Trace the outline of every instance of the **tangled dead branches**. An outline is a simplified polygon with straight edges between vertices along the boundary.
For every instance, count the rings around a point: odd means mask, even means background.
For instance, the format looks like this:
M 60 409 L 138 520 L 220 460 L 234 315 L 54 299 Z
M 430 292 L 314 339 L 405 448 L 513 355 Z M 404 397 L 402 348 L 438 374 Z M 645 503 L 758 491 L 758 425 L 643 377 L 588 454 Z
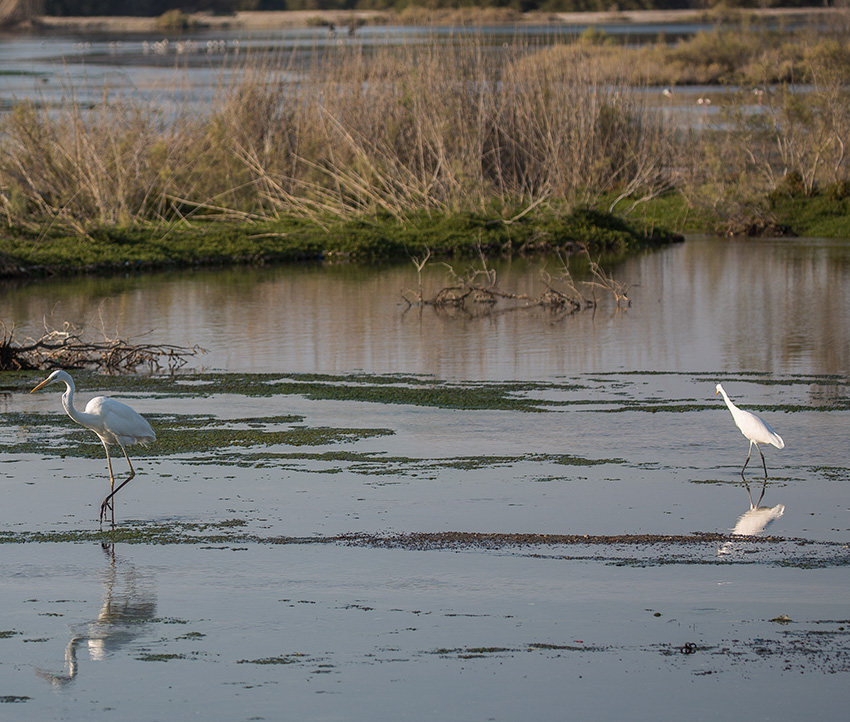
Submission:
M 450 282 L 431 297 L 426 297 L 423 292 L 423 271 L 431 256 L 429 249 L 424 257 L 411 257 L 417 270 L 418 286 L 416 291 L 409 290 L 401 293 L 408 306 L 432 306 L 436 308 L 456 308 L 465 307 L 467 303 L 495 305 L 500 299 L 524 302 L 520 308 L 543 307 L 553 311 L 565 311 L 572 313 L 597 306 L 596 290 L 600 289 L 613 295 L 618 308 L 631 306 L 631 300 L 627 297 L 630 286 L 618 282 L 592 259 L 585 248 L 581 253 L 586 254 L 590 279 L 579 284 L 586 290 L 581 290 L 570 274 L 567 262 L 559 255 L 560 268 L 555 278 L 546 269 L 541 269 L 541 279 L 544 286 L 543 292 L 536 296 L 505 291 L 498 287 L 496 269 L 489 268 L 484 253 L 480 253 L 481 268 L 471 268 L 464 276 L 460 276 L 450 264 L 442 263 L 448 270 Z
M 14 328 L 9 328 L 1 320 L 2 336 L 0 340 L 0 370 L 70 369 L 95 368 L 110 372 L 133 372 L 144 366 L 153 371 L 166 368 L 172 371 L 187 364 L 188 358 L 204 351 L 198 345 L 190 348 L 164 344 L 138 344 L 122 339 L 111 339 L 105 338 L 101 341 L 84 340 L 80 331 L 66 322 L 61 330 L 46 328 L 39 339 L 27 338 L 18 344 L 14 339 Z

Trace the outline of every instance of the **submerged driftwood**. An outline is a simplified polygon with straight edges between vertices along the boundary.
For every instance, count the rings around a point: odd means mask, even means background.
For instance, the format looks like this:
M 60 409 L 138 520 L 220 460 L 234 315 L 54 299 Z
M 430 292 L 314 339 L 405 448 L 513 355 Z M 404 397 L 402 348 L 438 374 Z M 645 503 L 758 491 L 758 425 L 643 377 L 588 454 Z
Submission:
M 471 269 L 462 277 L 450 264 L 442 263 L 448 270 L 451 281 L 432 296 L 426 297 L 423 291 L 422 273 L 430 258 L 430 249 L 423 258 L 411 257 L 418 273 L 418 287 L 416 291 L 409 290 L 402 293 L 403 300 L 410 306 L 463 307 L 468 303 L 494 305 L 501 299 L 524 302 L 518 308 L 541 306 L 550 310 L 574 313 L 586 308 L 595 308 L 597 304 L 596 290 L 599 289 L 614 296 L 618 308 L 631 306 L 631 301 L 628 297 L 629 286 L 618 282 L 591 258 L 588 250 L 584 249 L 580 252 L 586 255 L 591 279 L 577 284 L 571 275 L 566 261 L 559 255 L 561 268 L 556 278 L 547 271 L 541 268 L 541 279 L 545 288 L 538 296 L 508 292 L 498 287 L 496 271 L 488 266 L 486 256 L 480 252 L 480 267 Z
M 134 343 L 125 339 L 114 339 L 90 340 L 83 337 L 83 333 L 66 322 L 61 330 L 46 328 L 40 338 L 25 338 L 19 344 L 14 338 L 14 327 L 9 328 L 1 320 L 2 336 L 0 340 L 0 371 L 11 370 L 33 370 L 94 368 L 110 372 L 132 372 L 144 367 L 153 370 L 180 368 L 187 363 L 189 358 L 203 351 L 199 346 L 183 347 L 166 344 Z

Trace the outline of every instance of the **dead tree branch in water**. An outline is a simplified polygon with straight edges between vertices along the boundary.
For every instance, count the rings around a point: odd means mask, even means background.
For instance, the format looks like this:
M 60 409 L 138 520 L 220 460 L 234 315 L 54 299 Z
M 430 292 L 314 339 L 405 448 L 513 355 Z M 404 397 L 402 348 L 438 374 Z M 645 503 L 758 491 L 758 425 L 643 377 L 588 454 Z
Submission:
M 110 339 L 105 337 L 101 342 L 84 339 L 81 330 L 75 328 L 66 322 L 61 330 L 51 329 L 46 325 L 43 333 L 39 339 L 26 338 L 19 344 L 14 339 L 14 326 L 10 329 L 1 320 L 2 336 L 0 340 L 0 371 L 8 370 L 67 369 L 96 368 L 110 372 L 136 372 L 141 366 L 153 370 L 167 369 L 172 371 L 185 365 L 190 357 L 204 351 L 199 347 L 183 347 L 165 344 L 141 344 L 122 339 Z
M 631 301 L 627 295 L 630 288 L 630 284 L 623 284 L 617 281 L 609 274 L 602 269 L 599 264 L 591 259 L 588 253 L 588 259 L 590 264 L 589 268 L 594 280 L 586 283 L 591 286 L 601 288 L 612 293 L 617 303 L 617 307 L 626 306 L 631 306 Z
M 543 307 L 553 311 L 565 311 L 572 313 L 597 306 L 595 293 L 589 296 L 582 292 L 570 273 L 567 261 L 558 253 L 560 268 L 555 276 L 545 269 L 541 269 L 541 279 L 545 289 L 538 295 L 505 291 L 497 285 L 497 271 L 489 267 L 485 255 L 480 253 L 480 267 L 470 267 L 464 275 L 460 275 L 451 264 L 441 262 L 448 272 L 449 282 L 432 296 L 427 299 L 423 292 L 423 271 L 431 255 L 429 250 L 423 258 L 410 257 L 417 270 L 418 291 L 402 291 L 402 298 L 409 306 L 431 306 L 437 308 L 463 308 L 468 303 L 494 306 L 500 300 L 509 300 L 522 302 L 517 308 Z M 592 280 L 581 282 L 583 286 L 593 289 L 600 288 L 612 293 L 617 302 L 617 307 L 632 305 L 627 295 L 629 286 L 620 283 L 602 269 L 590 256 L 588 250 L 584 249 L 580 252 L 587 255 Z
M 430 249 L 426 249 L 426 255 L 421 260 L 417 257 L 411 255 L 411 259 L 417 270 L 418 286 L 417 299 L 417 303 L 421 304 L 423 301 L 423 287 L 422 272 L 428 261 L 430 259 L 431 253 Z

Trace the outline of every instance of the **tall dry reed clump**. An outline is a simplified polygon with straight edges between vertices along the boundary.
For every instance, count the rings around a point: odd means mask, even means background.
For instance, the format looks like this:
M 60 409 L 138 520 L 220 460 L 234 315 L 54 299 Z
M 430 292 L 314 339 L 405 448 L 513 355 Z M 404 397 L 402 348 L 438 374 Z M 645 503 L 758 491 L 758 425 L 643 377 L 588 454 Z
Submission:
M 0 188 L 3 211 L 9 224 L 52 221 L 78 227 L 91 224 L 123 224 L 148 215 L 151 207 L 161 201 L 161 189 L 154 164 L 157 148 L 163 144 L 163 131 L 150 113 L 122 104 L 102 103 L 95 112 L 84 112 L 74 103 L 55 115 L 31 102 L 16 106 L 3 120 L 0 155 Z
M 702 129 L 694 128 L 682 136 L 683 156 L 691 161 L 682 165 L 676 187 L 693 206 L 702 208 L 718 219 L 721 227 L 732 233 L 749 233 L 772 229 L 777 221 L 771 208 L 778 195 L 808 197 L 823 191 L 836 198 L 850 196 L 850 46 L 847 42 L 803 36 L 793 48 L 793 71 L 787 71 L 790 61 L 775 67 L 764 63 L 760 75 L 754 73 L 727 94 L 716 124 Z M 776 69 L 790 73 L 787 81 L 777 82 Z
M 791 174 L 809 192 L 819 183 L 845 180 L 850 127 L 850 53 L 846 42 L 818 43 L 804 57 L 806 88 L 749 81 L 731 99 L 716 124 L 689 126 L 670 114 L 637 71 L 636 55 L 588 42 L 566 42 L 543 48 L 520 43 L 507 50 L 489 48 L 481 38 L 464 37 L 408 46 L 335 48 L 296 65 L 290 56 L 243 56 L 223 73 L 208 108 L 164 101 L 142 105 L 107 93 L 92 109 L 75 101 L 73 87 L 61 107 L 23 102 L 0 119 L 0 208 L 8 224 L 40 228 L 53 224 L 83 232 L 96 227 L 199 218 L 260 220 L 295 215 L 315 220 L 377 215 L 404 218 L 420 213 L 479 211 L 513 217 L 545 203 L 566 208 L 578 203 L 594 204 L 604 197 L 612 210 L 676 187 L 693 205 L 738 217 L 765 215 L 765 196 Z M 755 111 L 752 89 L 764 92 Z
M 0 129 L 0 206 L 9 224 L 57 223 L 82 231 L 99 226 L 206 216 L 261 219 L 296 213 L 315 219 L 356 214 L 389 214 L 400 218 L 416 212 L 527 208 L 546 200 L 586 201 L 615 188 L 625 192 L 667 185 L 670 165 L 669 132 L 636 87 L 601 76 L 592 53 L 576 54 L 566 63 L 560 55 L 525 47 L 495 54 L 480 42 L 435 43 L 416 47 L 342 48 L 295 70 L 287 59 L 249 58 L 218 88 L 209 109 L 197 110 L 188 105 L 171 114 L 155 104 L 141 105 L 107 95 L 92 110 L 73 100 L 73 88 L 61 108 L 24 102 L 4 117 Z

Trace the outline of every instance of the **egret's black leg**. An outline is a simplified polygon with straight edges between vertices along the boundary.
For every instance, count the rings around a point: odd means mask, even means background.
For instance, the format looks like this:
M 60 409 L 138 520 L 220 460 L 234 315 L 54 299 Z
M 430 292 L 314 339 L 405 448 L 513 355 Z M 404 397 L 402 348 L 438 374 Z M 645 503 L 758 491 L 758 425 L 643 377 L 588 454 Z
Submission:
M 111 494 L 105 498 L 101 505 L 99 516 L 99 523 L 102 525 L 108 509 L 111 511 L 112 507 L 109 501 L 111 497 Z
M 111 510 L 113 519 L 112 523 L 114 526 L 114 511 L 112 505 L 110 501 L 112 494 L 110 494 L 102 503 L 100 510 L 99 518 L 99 522 L 102 526 L 103 521 L 106 516 L 107 510 Z
M 99 522 L 102 526 L 103 521 L 106 516 L 107 510 L 110 510 L 112 514 L 112 523 L 114 526 L 114 511 L 113 506 L 111 502 L 112 497 L 114 494 L 114 484 L 111 484 L 111 492 L 104 500 L 101 505 L 99 517 Z
M 103 501 L 100 509 L 99 522 L 102 525 L 108 509 L 111 513 L 111 523 L 114 527 L 114 506 L 111 500 L 116 490 L 112 478 L 111 481 L 111 492 Z
M 752 446 L 753 445 L 751 442 L 748 451 L 748 453 L 744 466 L 742 467 L 741 474 L 743 480 L 745 481 L 744 472 L 748 464 L 750 459 Z
M 760 453 L 763 464 L 763 466 L 765 477 L 765 483 L 767 480 L 767 474 L 765 458 L 758 444 L 756 444 L 756 447 Z
M 102 503 L 100 513 L 100 520 L 102 524 L 107 508 L 111 510 L 111 516 L 113 527 L 114 525 L 114 503 L 113 499 L 115 495 L 122 488 L 130 481 L 134 478 L 135 474 L 133 467 L 125 448 L 124 448 L 122 444 L 121 448 L 128 463 L 130 473 L 128 477 L 117 487 L 112 488 L 111 493 L 106 497 Z
M 111 494 L 104 502 L 101 507 L 99 522 L 102 525 L 105 514 L 106 508 L 112 509 L 112 523 L 114 526 L 114 510 L 107 502 L 111 497 L 114 492 L 114 476 L 107 442 L 101 436 L 100 439 L 104 448 L 107 460 L 109 473 Z
M 112 523 L 114 526 L 114 505 L 113 498 L 117 492 L 136 476 L 132 469 L 130 475 L 105 498 L 101 506 L 101 523 L 102 521 L 107 509 L 111 509 Z

